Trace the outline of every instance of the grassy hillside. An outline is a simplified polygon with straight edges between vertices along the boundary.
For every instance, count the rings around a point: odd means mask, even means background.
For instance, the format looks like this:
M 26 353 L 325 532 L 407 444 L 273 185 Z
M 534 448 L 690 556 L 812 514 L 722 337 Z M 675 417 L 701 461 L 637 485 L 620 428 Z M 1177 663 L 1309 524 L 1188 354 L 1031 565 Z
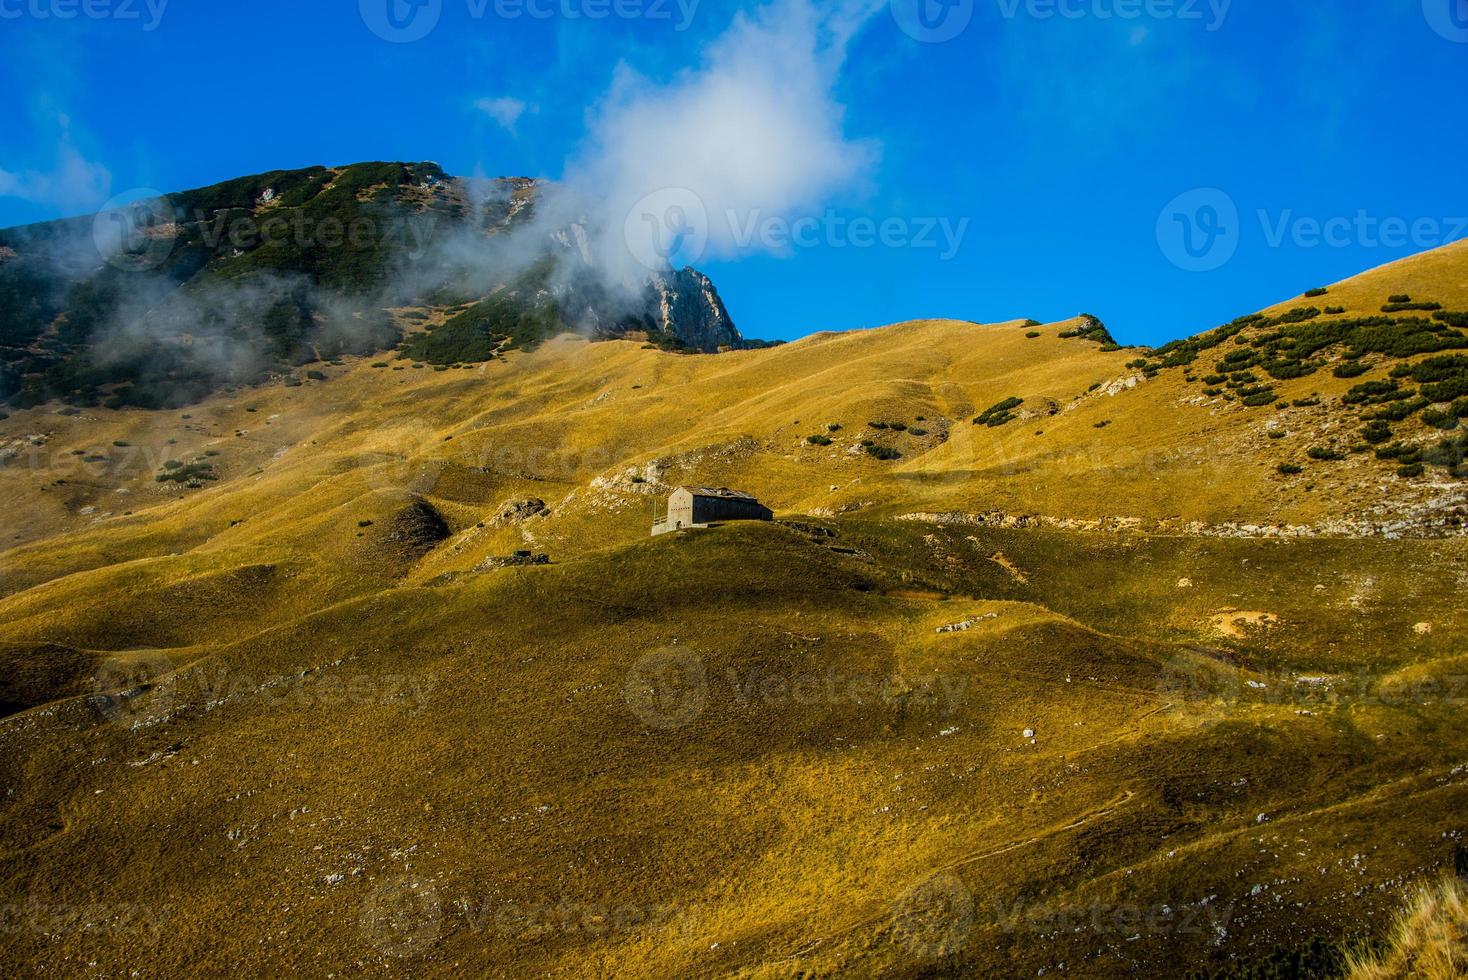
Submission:
M 0 957 L 13 975 L 237 970 L 256 975 L 1223 975 L 1386 936 L 1389 916 L 1417 880 L 1453 864 L 1467 799 L 1461 470 L 1434 462 L 1437 442 L 1456 433 L 1423 420 L 1432 402 L 1389 422 L 1391 438 L 1374 445 L 1421 448 L 1422 471 L 1355 451 L 1366 414 L 1453 383 L 1435 364 L 1457 348 L 1363 351 L 1350 333 L 1295 359 L 1283 337 L 1328 317 L 1365 318 L 1394 294 L 1468 310 L 1468 247 L 1454 246 L 1332 287 L 1345 311 L 1265 326 L 1250 320 L 1214 347 L 1120 350 L 1095 322 L 981 324 L 921 321 L 768 349 L 673 355 L 632 340 L 592 344 L 568 335 L 470 367 L 348 354 L 292 381 L 232 389 L 177 411 L 60 406 L 14 410 L 0 422 L 0 487 L 10 505 L 0 554 L 0 905 L 28 910 Z M 684 482 L 740 486 L 786 521 L 647 538 L 654 500 Z M 1371 404 L 1351 399 L 1364 381 L 1395 381 L 1409 396 Z M 1236 349 L 1257 360 L 1214 384 L 1206 374 Z M 1319 364 L 1296 378 L 1267 374 L 1284 361 Z M 1368 373 L 1336 378 L 1336 366 L 1365 361 Z

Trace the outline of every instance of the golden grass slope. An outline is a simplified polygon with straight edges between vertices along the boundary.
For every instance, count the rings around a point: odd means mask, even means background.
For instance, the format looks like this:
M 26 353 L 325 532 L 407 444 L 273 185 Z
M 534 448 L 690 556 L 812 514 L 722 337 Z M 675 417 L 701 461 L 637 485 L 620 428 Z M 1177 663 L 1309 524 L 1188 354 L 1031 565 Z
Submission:
M 442 510 L 459 536 L 430 566 L 433 572 L 467 569 L 490 554 L 524 544 L 568 556 L 634 538 L 650 522 L 652 498 L 679 482 L 721 483 L 753 490 L 779 512 L 1007 512 L 1086 520 L 1121 517 L 1153 521 L 1311 526 L 1339 520 L 1439 519 L 1456 505 L 1459 485 L 1433 474 L 1405 481 L 1360 456 L 1289 481 L 1275 467 L 1349 430 L 1332 405 L 1353 383 L 1321 374 L 1278 385 L 1288 401 L 1319 393 L 1323 405 L 1261 411 L 1202 397 L 1173 370 L 1150 380 L 1126 366 L 1135 352 L 1104 353 L 1092 342 L 1057 337 L 1072 322 L 1041 327 L 1035 340 L 1024 325 L 920 321 L 877 330 L 816 335 L 780 348 L 703 357 L 673 356 L 625 341 L 591 344 L 568 336 L 504 362 L 445 372 L 362 360 L 331 369 L 327 382 L 235 391 L 184 412 L 28 410 L 0 423 L 8 458 L 0 476 L 10 506 L 4 570 L 13 591 L 69 572 L 201 547 L 324 548 L 346 559 L 357 522 L 379 518 L 396 494 L 421 493 Z M 1330 299 L 1370 312 L 1399 284 L 1420 284 L 1447 305 L 1468 306 L 1468 251 L 1461 244 L 1368 274 L 1334 289 Z M 476 527 L 507 500 L 545 499 L 552 516 L 516 529 Z M 166 461 L 211 462 L 222 479 L 198 491 L 153 481 Z M 1018 421 L 997 430 L 969 424 L 974 415 L 1009 396 L 1025 398 Z M 895 463 L 871 459 L 860 447 L 868 438 L 903 454 Z M 905 423 L 909 433 L 868 429 L 871 421 Z M 832 437 L 831 446 L 810 445 L 811 434 Z
M 919 321 L 866 332 L 817 335 L 777 349 L 696 358 L 567 337 L 479 368 L 436 371 L 400 361 L 344 363 L 323 383 L 235 390 L 181 413 L 29 410 L 1 422 L 7 519 L 0 583 L 0 898 L 5 973 L 606 976 L 1025 975 L 1135 976 L 1267 958 L 1310 937 L 1360 936 L 1397 904 L 1404 886 L 1450 862 L 1468 797 L 1463 536 L 1302 538 L 1220 537 L 1218 522 L 1316 524 L 1444 512 L 1462 497 L 1452 481 L 1364 477 L 1348 462 L 1308 483 L 1280 481 L 1266 419 L 1312 440 L 1335 424 L 1327 401 L 1350 384 L 1320 375 L 1288 384 L 1327 395 L 1321 408 L 1260 413 L 1199 401 L 1174 371 L 1150 380 L 1125 365 L 1137 355 L 1058 335 L 1070 326 Z M 795 521 L 648 539 L 653 500 L 680 482 L 737 485 Z M 1403 277 L 1462 309 L 1465 250 L 1453 246 L 1360 285 L 1362 310 Z M 210 463 L 220 478 L 195 489 L 155 480 L 169 461 Z M 1160 523 L 1162 533 L 1087 530 L 1055 525 L 1125 517 Z M 1023 397 L 1020 421 L 992 430 L 971 419 L 1007 397 Z M 994 510 L 1054 519 L 1007 528 L 962 518 Z M 549 567 L 486 566 L 522 547 L 552 555 Z M 506 516 L 503 505 L 531 497 L 549 513 Z M 902 455 L 873 459 L 865 439 Z
M 1463 639 L 1462 610 L 1440 606 L 1428 586 L 1462 565 L 1459 543 L 1435 558 L 1404 542 L 1374 542 L 1354 558 L 1359 574 L 1392 585 L 1395 619 L 1341 611 L 1356 594 L 1334 588 L 1313 608 L 1290 582 L 1335 582 L 1344 563 L 1335 542 L 1209 541 L 1184 561 L 1197 583 L 1171 602 L 1175 542 L 1018 530 L 965 531 L 827 521 L 836 539 L 757 525 L 651 540 L 560 566 L 494 572 L 432 587 L 389 588 L 233 639 L 201 621 L 190 646 L 99 654 L 97 689 L 0 721 L 7 802 L 0 812 L 0 877 L 5 905 L 22 911 L 2 957 L 12 971 L 62 970 L 338 975 L 992 975 L 1069 965 L 1080 976 L 1123 976 L 1266 954 L 1300 936 L 1354 932 L 1365 911 L 1393 907 L 1392 884 L 1442 865 L 1468 793 L 1453 699 L 1392 701 L 1343 669 L 1336 635 L 1358 637 L 1354 664 L 1427 662 Z M 1239 643 L 1208 642 L 1208 613 L 1230 594 L 1281 613 L 1280 632 Z M 1022 584 L 989 557 L 1000 551 L 1030 575 Z M 1419 638 L 1404 624 L 1427 617 L 1437 629 Z M 154 595 L 144 607 L 164 614 L 172 599 Z M 1326 689 L 1295 679 L 1333 674 Z
M 1358 954 L 1352 961 L 1348 980 L 1406 980 L 1413 977 L 1422 980 L 1452 980 L 1468 975 L 1468 888 L 1461 879 L 1447 879 L 1436 887 L 1423 887 L 1399 916 L 1384 951 Z

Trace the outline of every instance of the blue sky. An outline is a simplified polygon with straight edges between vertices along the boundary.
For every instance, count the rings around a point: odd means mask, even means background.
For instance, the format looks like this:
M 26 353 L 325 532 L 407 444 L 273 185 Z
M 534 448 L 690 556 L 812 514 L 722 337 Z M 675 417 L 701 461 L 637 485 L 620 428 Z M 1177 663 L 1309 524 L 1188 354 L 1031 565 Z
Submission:
M 777 8 L 704 0 L 494 0 L 366 0 L 319 4 L 267 0 L 231 5 L 186 0 L 0 0 L 0 226 L 86 212 L 134 188 L 176 190 L 270 169 L 371 160 L 436 160 L 452 173 L 620 180 L 646 173 L 699 188 L 714 221 L 762 229 L 750 240 L 717 233 L 698 255 L 746 335 L 775 339 L 937 315 L 977 320 L 1098 314 L 1124 343 L 1161 343 L 1402 256 L 1468 235 L 1468 109 L 1468 0 L 1391 0 L 1350 6 L 1299 0 L 928 0 L 829 0 L 817 11 L 798 0 L 776 0 Z M 799 242 L 783 243 L 780 224 L 801 221 Z M 859 220 L 884 233 L 862 238 Z

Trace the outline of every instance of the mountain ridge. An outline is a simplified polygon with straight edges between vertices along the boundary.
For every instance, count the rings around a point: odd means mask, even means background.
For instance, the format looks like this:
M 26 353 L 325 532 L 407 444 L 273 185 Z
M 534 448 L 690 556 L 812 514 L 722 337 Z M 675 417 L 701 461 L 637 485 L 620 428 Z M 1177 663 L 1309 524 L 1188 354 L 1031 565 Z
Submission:
M 536 206 L 553 185 L 525 178 L 473 180 L 451 177 L 435 164 L 363 163 L 344 167 L 273 171 L 138 202 L 112 212 L 0 230 L 0 398 L 24 405 L 55 398 L 79 405 L 102 403 L 159 407 L 186 403 L 222 385 L 253 382 L 293 366 L 392 349 L 414 330 L 432 329 L 475 304 L 498 298 L 461 341 L 445 345 L 477 361 L 567 329 L 602 338 L 637 333 L 663 347 L 710 353 L 759 343 L 743 339 L 713 285 L 697 270 L 646 271 L 642 285 L 610 278 L 579 224 L 555 230 L 535 223 Z

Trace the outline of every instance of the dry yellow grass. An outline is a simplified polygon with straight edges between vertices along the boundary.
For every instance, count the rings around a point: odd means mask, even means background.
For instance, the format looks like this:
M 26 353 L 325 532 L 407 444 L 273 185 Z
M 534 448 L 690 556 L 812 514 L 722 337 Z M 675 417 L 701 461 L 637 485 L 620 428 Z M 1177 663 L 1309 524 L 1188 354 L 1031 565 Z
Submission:
M 1468 888 L 1461 879 L 1451 878 L 1435 886 L 1421 888 L 1400 914 L 1382 950 L 1355 953 L 1350 957 L 1348 980 L 1458 980 L 1468 976 Z
M 1235 539 L 1190 532 L 1188 522 L 1309 523 L 1409 511 L 1462 487 L 1393 480 L 1353 458 L 1306 484 L 1281 482 L 1273 467 L 1298 447 L 1267 438 L 1266 419 L 1311 440 L 1340 426 L 1325 407 L 1262 412 L 1199 400 L 1173 371 L 1149 380 L 1125 365 L 1137 354 L 1057 336 L 1067 327 L 923 321 L 708 358 L 566 337 L 473 371 L 334 366 L 326 383 L 227 392 L 184 412 L 28 410 L 0 422 L 0 444 L 24 450 L 0 474 L 8 512 L 0 574 L 0 915 L 24 909 L 0 954 L 0 972 L 389 976 L 910 976 L 1066 973 L 1123 977 L 1248 961 L 1311 937 L 1340 937 L 1386 907 L 1389 885 L 1439 867 L 1468 800 L 1462 711 L 1465 539 Z M 652 499 L 678 482 L 737 485 L 836 538 L 784 526 L 739 526 L 649 540 Z M 1401 276 L 1421 276 L 1441 302 L 1468 307 L 1468 289 L 1450 289 L 1468 254 L 1461 247 L 1418 259 L 1359 287 L 1362 310 Z M 1079 521 L 1129 516 L 1163 524 L 1161 533 L 896 519 L 917 513 L 1001 511 Z M 193 491 L 154 479 L 165 462 L 206 458 L 221 478 Z M 972 424 L 974 415 L 1014 395 L 1022 418 L 998 430 Z M 1341 394 L 1351 383 L 1324 375 L 1280 385 L 1289 394 Z M 551 567 L 485 568 L 519 547 L 551 554 Z M 543 499 L 548 515 L 498 521 L 506 502 Z M 418 534 L 411 517 L 431 506 L 448 537 Z M 866 438 L 902 453 L 889 463 L 862 451 Z

